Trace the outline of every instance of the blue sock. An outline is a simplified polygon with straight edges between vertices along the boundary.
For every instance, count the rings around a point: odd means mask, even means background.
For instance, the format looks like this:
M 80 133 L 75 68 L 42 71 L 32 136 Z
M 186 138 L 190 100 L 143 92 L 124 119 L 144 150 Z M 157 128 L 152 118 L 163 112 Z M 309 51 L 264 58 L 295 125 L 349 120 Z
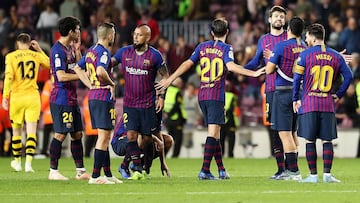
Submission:
M 53 138 L 50 145 L 50 168 L 56 170 L 58 169 L 58 160 L 60 159 L 62 146 L 62 142 L 54 138 Z
M 325 142 L 323 145 L 323 159 L 324 169 L 324 173 L 330 173 L 331 171 L 334 154 L 333 149 L 333 144 L 330 142 Z
M 289 152 L 291 153 L 285 153 L 286 160 L 288 164 L 288 170 L 290 170 L 292 172 L 296 172 L 300 169 L 298 169 L 297 158 L 297 153 L 293 152 Z
M 278 172 L 279 174 L 284 171 L 285 171 L 285 165 L 284 154 L 282 142 L 277 131 L 271 130 L 274 131 L 272 138 L 273 140 L 273 148 L 274 156 L 276 160 L 278 168 Z
M 213 137 L 207 137 L 204 148 L 204 156 L 203 160 L 202 171 L 204 171 L 206 173 L 210 172 L 210 166 L 212 158 L 216 149 L 217 145 L 216 139 Z
M 77 169 L 78 168 L 84 168 L 83 157 L 83 148 L 82 141 L 80 140 L 72 140 L 71 143 L 71 152 Z
M 309 169 L 311 174 L 315 175 L 316 173 L 317 175 L 317 159 L 316 144 L 314 143 L 306 143 L 306 157 Z
M 216 146 L 214 154 L 214 157 L 218 167 L 219 172 L 221 170 L 225 170 L 224 165 L 223 167 L 222 154 L 222 150 L 220 140 L 216 140 L 217 145 Z
M 112 174 L 110 166 L 110 159 L 109 150 L 107 149 L 105 156 L 103 167 L 103 170 L 106 177 L 112 177 Z

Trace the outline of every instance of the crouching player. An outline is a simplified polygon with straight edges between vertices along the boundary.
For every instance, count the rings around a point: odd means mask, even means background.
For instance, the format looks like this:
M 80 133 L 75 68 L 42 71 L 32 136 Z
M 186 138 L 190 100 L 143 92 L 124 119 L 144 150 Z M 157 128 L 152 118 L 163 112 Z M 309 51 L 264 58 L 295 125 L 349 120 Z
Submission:
M 158 157 L 160 158 L 161 166 L 161 170 L 162 174 L 166 173 L 166 175 L 170 177 L 170 173 L 165 160 L 165 156 L 164 157 L 162 151 L 164 149 L 164 155 L 167 153 L 173 144 L 173 139 L 170 135 L 163 133 L 159 131 L 159 132 L 163 139 L 163 142 L 156 136 L 152 134 L 153 143 L 146 146 L 142 146 L 142 136 L 138 136 L 138 142 L 137 140 L 139 146 L 142 150 L 142 154 L 141 158 L 143 167 L 147 175 L 150 174 L 150 169 L 152 164 L 152 160 L 156 159 Z M 111 143 L 114 153 L 120 156 L 125 156 L 122 162 L 119 167 L 119 171 L 121 174 L 123 179 L 127 179 L 131 177 L 129 169 L 129 164 L 131 160 L 131 157 L 125 157 L 126 149 L 128 141 L 126 135 L 124 124 L 122 117 L 117 124 L 114 131 L 114 135 L 112 139 Z M 143 179 L 146 177 L 144 176 L 137 179 Z

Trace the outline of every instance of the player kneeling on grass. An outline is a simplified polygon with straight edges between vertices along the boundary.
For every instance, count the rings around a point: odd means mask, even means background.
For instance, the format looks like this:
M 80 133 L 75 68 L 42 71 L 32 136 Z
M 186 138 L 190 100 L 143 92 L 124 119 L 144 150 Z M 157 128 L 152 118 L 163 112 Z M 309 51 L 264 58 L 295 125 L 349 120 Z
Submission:
M 138 144 L 142 150 L 142 154 L 141 158 L 143 167 L 147 175 L 151 174 L 150 173 L 150 169 L 152 164 L 152 160 L 156 159 L 157 157 L 161 157 L 162 148 L 164 148 L 164 152 L 167 153 L 173 144 L 173 139 L 170 135 L 160 132 L 161 136 L 162 134 L 163 142 L 156 136 L 152 134 L 153 143 L 145 147 L 141 147 L 142 143 L 142 138 L 140 135 L 138 138 Z M 113 150 L 117 155 L 121 156 L 125 156 L 122 162 L 119 167 L 119 171 L 123 179 L 127 179 L 131 177 L 129 168 L 129 164 L 132 158 L 126 156 L 125 157 L 127 144 L 128 142 L 124 125 L 122 118 L 116 126 L 114 131 L 114 135 L 112 139 L 111 143 Z M 163 159 L 160 158 L 161 164 L 161 170 L 164 176 L 164 171 L 166 172 L 167 176 L 171 176 L 167 168 L 166 164 Z

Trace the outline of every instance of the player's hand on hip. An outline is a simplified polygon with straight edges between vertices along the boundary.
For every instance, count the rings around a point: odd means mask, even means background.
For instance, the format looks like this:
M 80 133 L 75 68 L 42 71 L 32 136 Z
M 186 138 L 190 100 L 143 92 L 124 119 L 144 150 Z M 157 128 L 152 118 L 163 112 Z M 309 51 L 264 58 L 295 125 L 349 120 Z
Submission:
M 336 104 L 339 100 L 338 96 L 336 94 L 332 94 L 332 96 L 334 100 L 334 101 Z
M 115 86 L 110 85 L 106 85 L 105 88 L 110 90 L 111 96 L 110 94 L 110 99 L 114 99 L 115 101 Z M 97 88 L 92 88 L 95 89 Z

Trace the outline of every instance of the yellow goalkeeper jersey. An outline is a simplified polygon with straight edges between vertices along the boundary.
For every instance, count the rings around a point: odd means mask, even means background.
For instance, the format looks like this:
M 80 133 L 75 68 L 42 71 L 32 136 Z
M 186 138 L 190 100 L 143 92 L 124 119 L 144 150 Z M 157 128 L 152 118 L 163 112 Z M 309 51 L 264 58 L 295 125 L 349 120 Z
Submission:
M 4 98 L 9 98 L 10 93 L 23 94 L 30 93 L 34 90 L 38 91 L 37 81 L 40 64 L 42 67 L 49 68 L 50 66 L 49 57 L 43 52 L 38 52 L 30 50 L 16 50 L 6 55 L 5 62 L 5 77 L 3 95 Z

